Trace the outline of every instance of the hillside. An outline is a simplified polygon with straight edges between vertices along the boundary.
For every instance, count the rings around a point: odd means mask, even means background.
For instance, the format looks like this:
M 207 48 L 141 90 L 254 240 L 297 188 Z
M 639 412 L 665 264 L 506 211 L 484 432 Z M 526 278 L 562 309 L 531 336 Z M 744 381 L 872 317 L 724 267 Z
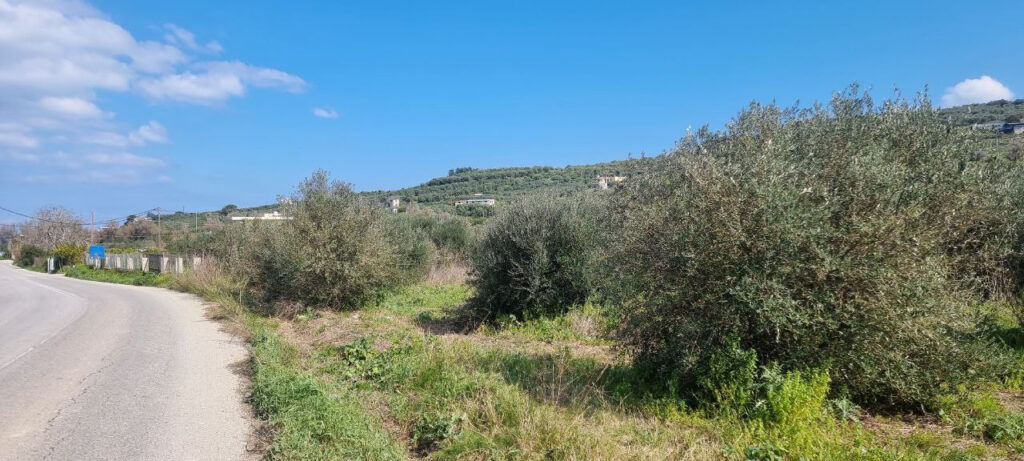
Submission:
M 967 126 L 977 123 L 1006 122 L 1014 122 L 1024 120 L 1024 99 L 1018 99 L 1013 101 L 1001 100 L 980 104 L 973 104 L 939 109 L 939 114 L 955 126 Z
M 628 176 L 639 171 L 651 162 L 652 158 L 645 158 L 586 165 L 572 165 L 560 168 L 543 166 L 487 169 L 459 168 L 450 171 L 447 176 L 432 179 L 419 185 L 395 190 L 383 190 L 362 193 L 374 200 L 383 201 L 388 195 L 399 195 L 405 203 L 412 203 L 433 208 L 448 208 L 457 199 L 478 194 L 504 201 L 533 192 L 542 191 L 564 192 L 593 186 L 596 176 Z M 976 123 L 1023 120 L 1024 116 L 1024 98 L 1013 101 L 997 101 L 939 109 L 939 114 L 956 126 L 969 126 Z M 991 148 L 1001 152 L 1007 149 L 1009 137 L 993 137 Z
M 455 200 L 480 194 L 504 202 L 533 192 L 546 191 L 560 193 L 592 187 L 597 176 L 629 176 L 642 170 L 652 163 L 653 158 L 641 158 L 584 165 L 570 165 L 563 167 L 540 166 L 481 169 L 466 167 L 450 170 L 448 175 L 431 179 L 421 184 L 395 190 L 382 190 L 362 192 L 360 194 L 374 201 L 383 202 L 387 196 L 396 195 L 401 197 L 403 205 L 413 204 L 439 210 L 452 211 Z M 1024 116 L 1024 98 L 1011 101 L 1004 100 L 939 109 L 939 114 L 955 126 L 969 126 L 976 123 L 1023 120 Z M 226 221 L 228 216 L 234 214 L 252 215 L 273 211 L 278 207 L 275 203 L 264 206 L 206 212 L 201 214 L 199 226 L 210 217 Z M 1010 152 L 1012 137 L 994 135 L 981 149 L 1000 155 Z M 163 215 L 166 224 L 174 226 L 195 226 L 194 214 L 178 212 Z
M 362 193 L 372 199 L 383 201 L 388 195 L 398 195 L 406 202 L 431 207 L 448 207 L 454 200 L 478 194 L 504 201 L 533 192 L 548 191 L 557 193 L 583 189 L 594 185 L 597 176 L 627 176 L 637 173 L 652 162 L 651 157 L 587 165 L 572 165 L 560 168 L 542 166 L 487 169 L 461 168 L 451 170 L 447 176 L 432 179 L 419 185 L 396 190 L 385 190 Z

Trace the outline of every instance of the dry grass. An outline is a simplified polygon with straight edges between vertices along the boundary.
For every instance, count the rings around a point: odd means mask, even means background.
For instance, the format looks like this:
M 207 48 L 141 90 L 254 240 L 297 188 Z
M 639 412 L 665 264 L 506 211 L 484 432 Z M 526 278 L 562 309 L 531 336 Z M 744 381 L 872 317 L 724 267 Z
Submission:
M 455 257 L 446 257 L 442 255 L 432 264 L 424 282 L 429 285 L 436 286 L 462 284 L 468 280 L 469 268 L 466 263 Z

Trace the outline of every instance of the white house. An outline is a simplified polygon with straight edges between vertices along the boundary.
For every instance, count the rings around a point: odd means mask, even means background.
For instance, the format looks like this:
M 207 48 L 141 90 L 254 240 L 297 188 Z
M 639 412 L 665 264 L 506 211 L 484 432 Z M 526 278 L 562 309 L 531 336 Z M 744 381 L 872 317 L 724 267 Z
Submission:
M 469 198 L 465 198 L 454 201 L 454 206 L 465 205 L 476 205 L 493 206 L 496 204 L 496 200 L 492 198 L 487 198 L 480 194 L 474 194 L 474 196 Z
M 294 218 L 281 215 L 279 212 L 275 211 L 271 213 L 265 213 L 261 216 L 235 216 L 231 217 L 231 221 L 255 221 L 257 220 L 264 221 L 290 220 Z
M 393 213 L 397 213 L 399 209 L 401 204 L 401 200 L 400 196 L 394 195 L 386 198 L 385 206 Z

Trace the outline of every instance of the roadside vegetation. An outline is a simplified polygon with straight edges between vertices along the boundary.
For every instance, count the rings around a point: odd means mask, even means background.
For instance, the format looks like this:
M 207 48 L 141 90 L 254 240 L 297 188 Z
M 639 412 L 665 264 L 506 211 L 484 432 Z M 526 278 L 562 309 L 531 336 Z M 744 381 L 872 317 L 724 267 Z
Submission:
M 63 272 L 66 276 L 81 279 L 102 282 L 141 286 L 170 287 L 170 278 L 166 275 L 153 272 L 148 273 L 140 271 L 118 271 L 92 268 L 81 264 L 66 268 Z
M 824 106 L 798 110 L 752 104 L 721 132 L 700 129 L 608 191 L 548 192 L 505 205 L 482 226 L 459 216 L 425 213 L 390 214 L 318 171 L 281 205 L 294 220 L 224 226 L 204 244 L 210 263 L 180 275 L 122 274 L 74 266 L 68 276 L 173 288 L 212 300 L 212 312 L 250 340 L 253 407 L 272 429 L 266 455 L 273 459 L 988 459 L 1024 457 L 1024 215 L 1024 163 L 1004 149 L 1008 139 L 954 127 L 924 101 L 876 101 L 853 87 Z

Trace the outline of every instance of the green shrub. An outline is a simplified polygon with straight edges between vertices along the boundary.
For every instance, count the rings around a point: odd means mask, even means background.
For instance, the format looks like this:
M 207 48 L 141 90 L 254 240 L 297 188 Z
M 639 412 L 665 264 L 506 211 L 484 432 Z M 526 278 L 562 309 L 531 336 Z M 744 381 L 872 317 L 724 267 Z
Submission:
M 767 363 L 777 362 L 784 371 L 828 367 L 837 389 L 860 404 L 918 406 L 944 388 L 995 374 L 1002 360 L 978 338 L 978 300 L 1004 292 L 998 287 L 1011 277 L 1012 242 L 1022 214 L 1013 205 L 1021 188 L 1021 164 L 977 154 L 971 132 L 949 132 L 926 102 L 888 101 L 880 107 L 854 90 L 836 97 L 829 106 L 800 111 L 752 104 L 722 134 L 704 129 L 686 138 L 649 176 L 632 178 L 613 194 L 613 214 L 621 231 L 612 247 L 612 292 L 619 301 L 623 323 L 618 337 L 640 366 L 687 387 L 697 383 L 697 376 L 732 337 Z
M 440 223 L 432 227 L 429 233 L 431 241 L 440 248 L 447 249 L 453 253 L 460 254 L 468 251 L 472 243 L 472 235 L 466 222 L 462 219 L 449 219 L 438 222 Z
M 586 195 L 563 197 L 540 195 L 509 204 L 489 222 L 472 257 L 472 283 L 478 291 L 474 304 L 485 318 L 493 319 L 510 315 L 520 318 L 563 312 L 573 305 L 582 304 L 593 292 L 595 284 L 594 268 L 601 246 L 602 232 L 599 227 L 603 214 L 603 208 L 596 198 Z
M 455 207 L 455 215 L 476 218 L 487 217 L 495 216 L 495 206 L 485 205 L 471 204 L 469 205 L 460 205 Z
M 703 403 L 714 403 L 717 412 L 733 416 L 742 415 L 747 412 L 755 397 L 757 374 L 757 355 L 755 351 L 741 349 L 735 340 L 728 345 L 721 348 L 711 355 L 707 368 L 700 378 L 700 385 L 704 394 Z
M 105 253 L 110 254 L 133 254 L 142 251 L 137 248 L 133 247 L 109 247 L 105 249 Z
M 25 245 L 20 250 L 20 256 L 17 262 L 17 264 L 24 267 L 33 266 L 35 263 L 35 258 L 40 258 L 45 257 L 49 254 L 41 248 L 31 245 Z
M 237 240 L 233 243 L 239 246 L 238 253 L 230 267 L 241 274 L 241 278 L 264 307 L 273 307 L 277 301 L 296 301 L 303 298 L 299 286 L 302 267 L 300 244 L 298 237 L 290 227 L 281 223 L 255 221 L 244 235 L 231 235 Z
M 418 214 L 395 215 L 394 219 L 411 229 L 422 232 L 428 236 L 430 241 L 439 249 L 445 250 L 449 253 L 456 255 L 463 255 L 468 251 L 473 242 L 473 237 L 466 219 L 462 218 L 439 217 L 434 215 Z
M 82 263 L 83 261 L 84 255 L 87 250 L 84 245 L 79 245 L 68 243 L 57 245 L 57 247 L 51 255 L 56 259 L 58 266 L 69 266 Z
M 221 250 L 227 261 L 237 260 L 242 277 L 264 304 L 271 307 L 296 302 L 310 306 L 340 309 L 357 307 L 393 287 L 414 282 L 423 277 L 429 268 L 430 248 L 425 234 L 408 226 L 398 225 L 388 217 L 383 209 L 360 198 L 345 184 L 330 181 L 327 172 L 319 171 L 299 185 L 297 193 L 284 211 L 294 219 L 282 222 L 255 222 L 243 234 L 226 236 L 236 247 Z

